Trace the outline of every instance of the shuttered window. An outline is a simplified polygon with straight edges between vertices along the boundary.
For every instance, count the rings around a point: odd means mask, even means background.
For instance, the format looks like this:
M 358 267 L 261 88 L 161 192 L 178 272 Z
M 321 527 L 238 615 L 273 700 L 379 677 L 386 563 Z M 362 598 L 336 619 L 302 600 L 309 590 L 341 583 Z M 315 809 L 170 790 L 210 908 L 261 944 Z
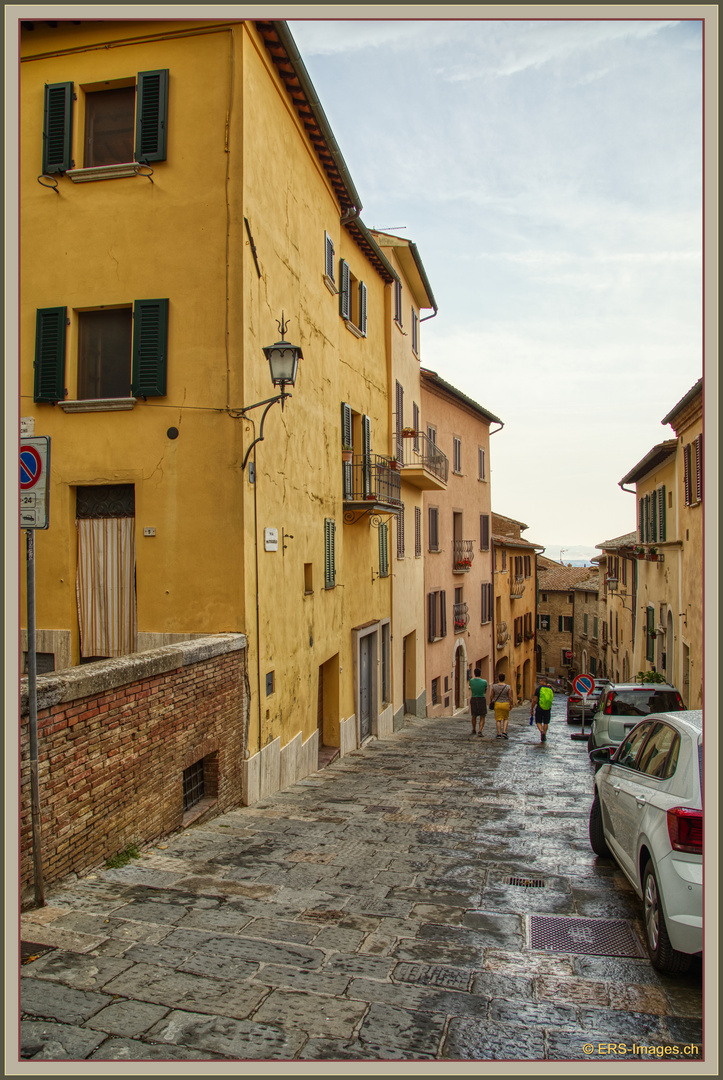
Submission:
M 653 606 L 648 606 L 646 610 L 646 660 L 652 662 L 655 658 L 655 638 L 654 634 L 655 624 L 655 614 Z M 612 624 L 610 636 L 612 642 Z
M 394 317 L 399 326 L 402 327 L 402 283 L 397 279 L 394 284 L 395 313 Z
M 135 160 L 141 162 L 150 162 L 165 161 L 167 154 L 168 90 L 168 69 L 138 72 L 136 112 Z
M 415 433 L 413 444 L 415 452 L 419 452 L 420 448 L 419 425 L 420 427 L 420 412 L 419 407 L 416 402 L 413 402 L 412 409 L 412 424 L 416 434 Z
M 480 514 L 480 550 L 489 550 L 490 544 L 490 516 L 487 514 Z
M 389 576 L 389 555 L 388 532 L 388 524 L 382 523 L 379 527 L 379 573 L 381 577 L 385 577 Z
M 692 448 L 690 443 L 683 446 L 684 480 L 684 498 L 686 507 L 692 504 L 691 470 L 692 458 L 691 452 Z
M 136 300 L 133 307 L 133 359 L 131 389 L 131 395 L 146 397 L 166 395 L 168 323 L 169 299 Z
M 645 543 L 645 507 L 644 500 L 641 496 L 638 501 L 638 538 L 641 543 Z
M 446 599 L 446 590 L 440 590 L 439 595 L 440 614 L 439 627 L 439 631 L 440 637 L 445 637 L 447 634 L 447 622 Z
M 658 541 L 665 542 L 667 533 L 666 522 L 666 488 L 663 486 L 657 490 L 658 516 Z
M 324 555 L 325 577 L 325 588 L 330 589 L 335 587 L 335 523 L 334 519 L 325 519 L 324 524 L 324 532 L 325 546 Z
M 430 507 L 428 512 L 429 518 L 429 527 L 428 531 L 429 551 L 435 552 L 439 550 L 439 532 L 438 528 L 439 512 L 437 507 Z
M 332 282 L 334 281 L 334 245 L 331 237 L 325 231 L 325 272 Z
M 457 437 L 454 437 L 453 442 L 453 471 L 460 474 L 462 470 L 461 465 L 461 439 Z
M 402 504 L 401 510 L 397 514 L 397 558 L 403 559 L 405 555 L 405 509 Z
M 422 556 L 422 539 L 421 535 L 422 527 L 422 511 L 420 507 L 415 507 L 415 557 L 418 558 Z
M 63 83 L 49 84 L 45 85 L 42 160 L 42 174 L 62 173 L 74 166 L 71 157 L 73 102 L 74 83 Z
M 395 421 L 396 443 L 396 457 L 399 462 L 403 462 L 404 454 L 403 435 L 402 437 L 403 421 L 404 391 L 402 385 L 397 379 L 395 393 Z
M 696 493 L 696 498 L 698 502 L 702 502 L 703 486 L 703 437 L 701 433 L 694 441 L 695 453 L 696 479 L 695 487 Z
M 58 402 L 64 399 L 67 309 L 64 307 L 37 309 L 36 318 L 36 335 L 34 373 L 34 402 Z
M 351 406 L 347 403 L 341 402 L 341 432 L 342 446 L 353 447 L 352 416 L 352 411 Z M 353 490 L 353 467 L 352 463 L 342 463 L 343 483 L 343 498 L 350 498 Z
M 478 476 L 479 480 L 484 481 L 486 478 L 486 470 L 485 449 L 480 447 L 478 450 Z
M 412 324 L 412 349 L 415 355 L 418 355 L 419 351 L 419 333 L 418 328 L 419 318 L 417 313 L 412 306 L 411 312 Z
M 351 293 L 350 286 L 351 282 L 349 264 L 341 258 L 340 263 L 340 288 L 339 297 L 340 313 L 341 317 L 347 320 L 351 318 Z
M 362 334 L 366 335 L 367 327 L 367 288 L 364 282 L 359 282 L 359 302 L 358 327 Z
M 428 595 L 428 641 L 433 642 L 436 638 L 436 593 L 430 592 Z
M 491 621 L 492 613 L 492 583 L 482 583 L 481 588 L 481 623 L 487 623 Z
M 363 482 L 363 492 L 365 498 L 372 494 L 372 473 L 371 450 L 371 422 L 368 416 L 362 415 L 362 452 L 363 460 L 362 464 Z

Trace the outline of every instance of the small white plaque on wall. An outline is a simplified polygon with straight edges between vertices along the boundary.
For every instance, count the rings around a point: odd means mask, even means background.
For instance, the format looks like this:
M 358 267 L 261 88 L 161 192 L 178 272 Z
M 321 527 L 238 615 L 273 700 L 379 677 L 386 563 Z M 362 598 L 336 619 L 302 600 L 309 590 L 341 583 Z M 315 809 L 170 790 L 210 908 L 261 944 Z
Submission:
M 33 437 L 35 433 L 35 418 L 31 416 L 29 417 L 20 417 L 20 434 L 21 438 Z
M 267 527 L 264 531 L 264 546 L 266 551 L 278 551 L 278 529 Z

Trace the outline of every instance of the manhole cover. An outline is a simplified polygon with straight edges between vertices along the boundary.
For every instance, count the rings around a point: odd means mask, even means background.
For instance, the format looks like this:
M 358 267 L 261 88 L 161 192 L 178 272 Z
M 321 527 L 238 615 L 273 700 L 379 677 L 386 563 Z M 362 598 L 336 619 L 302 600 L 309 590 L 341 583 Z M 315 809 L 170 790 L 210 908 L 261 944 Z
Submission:
M 531 888 L 545 888 L 545 881 L 542 879 L 537 879 L 511 876 L 504 879 L 503 884 Z
M 576 916 L 543 916 L 531 915 L 530 920 L 530 948 L 533 950 L 576 954 L 639 958 L 645 955 L 630 925 L 625 920 L 593 919 Z
M 32 942 L 21 941 L 21 954 L 20 956 L 21 964 L 27 964 L 36 960 L 41 956 L 51 951 L 55 951 L 56 947 L 38 943 Z

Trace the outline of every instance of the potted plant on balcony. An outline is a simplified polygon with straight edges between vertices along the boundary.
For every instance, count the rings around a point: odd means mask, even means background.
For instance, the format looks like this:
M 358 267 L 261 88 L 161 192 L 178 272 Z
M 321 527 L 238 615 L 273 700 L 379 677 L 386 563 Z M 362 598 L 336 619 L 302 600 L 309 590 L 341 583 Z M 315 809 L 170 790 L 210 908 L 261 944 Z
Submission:
M 455 569 L 460 570 L 469 570 L 471 566 L 471 559 L 468 557 L 462 557 L 455 562 Z
M 648 550 L 647 557 L 650 561 L 658 561 L 658 554 L 656 546 L 650 546 Z
M 352 461 L 353 455 L 353 447 L 348 444 L 342 444 L 342 462 L 349 465 Z

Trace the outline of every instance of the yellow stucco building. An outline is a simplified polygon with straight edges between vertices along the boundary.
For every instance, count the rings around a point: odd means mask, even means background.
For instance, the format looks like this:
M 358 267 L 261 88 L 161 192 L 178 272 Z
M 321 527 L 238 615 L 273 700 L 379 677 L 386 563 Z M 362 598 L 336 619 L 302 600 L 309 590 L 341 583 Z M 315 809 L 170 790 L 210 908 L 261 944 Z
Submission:
M 51 438 L 50 527 L 37 535 L 37 648 L 45 671 L 215 633 L 242 630 L 248 637 L 249 712 L 243 799 L 250 803 L 316 769 L 322 746 L 348 751 L 370 734 L 392 728 L 389 538 L 402 499 L 398 473 L 390 467 L 388 314 L 397 273 L 360 219 L 361 202 L 290 34 L 283 21 L 181 20 L 33 22 L 23 27 L 21 50 L 21 411 L 24 432 Z M 296 386 L 280 386 L 292 396 L 268 409 L 250 407 L 278 395 L 263 350 L 281 338 L 301 349 Z M 352 446 L 352 462 L 341 461 L 344 445 Z
M 661 421 L 673 427 L 676 437 L 657 444 L 620 480 L 620 486 L 636 494 L 637 522 L 635 551 L 637 575 L 637 610 L 639 629 L 635 636 L 634 673 L 654 670 L 664 675 L 680 692 L 688 708 L 701 708 L 703 699 L 703 437 L 702 380 L 699 380 Z
M 493 512 L 492 519 L 494 594 L 495 678 L 502 677 L 511 687 L 513 694 L 513 704 L 520 704 L 525 700 L 531 700 L 535 690 L 536 662 L 535 641 L 536 637 L 537 589 L 536 553 L 545 549 L 521 537 L 521 532 L 529 528 L 526 524 Z

